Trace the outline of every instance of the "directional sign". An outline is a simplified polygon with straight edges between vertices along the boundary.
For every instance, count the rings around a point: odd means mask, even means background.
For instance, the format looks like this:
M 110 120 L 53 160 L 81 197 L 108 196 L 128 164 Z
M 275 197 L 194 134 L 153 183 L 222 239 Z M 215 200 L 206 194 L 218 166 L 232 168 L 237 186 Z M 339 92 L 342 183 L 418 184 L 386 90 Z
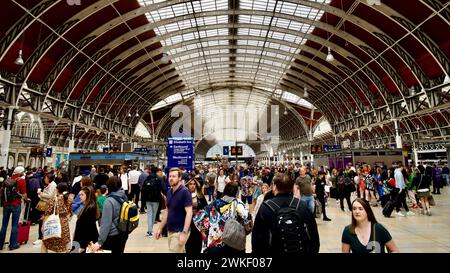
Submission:
M 223 154 L 224 156 L 229 155 L 229 146 L 223 146 Z
M 168 139 L 168 148 L 167 152 L 168 158 L 168 168 L 179 167 L 177 168 L 183 167 L 190 173 L 193 169 L 195 160 L 194 153 L 194 141 L 192 137 L 183 137 L 179 138 L 173 137 Z

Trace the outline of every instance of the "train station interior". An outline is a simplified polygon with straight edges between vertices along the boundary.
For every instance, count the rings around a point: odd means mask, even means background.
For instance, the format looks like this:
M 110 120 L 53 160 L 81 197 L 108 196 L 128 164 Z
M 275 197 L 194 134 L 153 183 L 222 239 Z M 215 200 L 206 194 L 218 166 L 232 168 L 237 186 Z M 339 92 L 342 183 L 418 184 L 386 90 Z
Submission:
M 374 215 L 390 234 L 401 253 L 450 253 L 450 193 L 448 169 L 450 165 L 450 1 L 441 0 L 102 0 L 8 0 L 0 3 L 0 167 L 5 181 L 19 166 L 24 168 L 23 175 L 30 177 L 44 169 L 57 177 L 61 172 L 70 188 L 78 177 L 110 170 L 112 175 L 121 166 L 143 172 L 146 167 L 153 166 L 161 170 L 168 186 L 168 169 L 180 166 L 188 172 L 198 170 L 204 176 L 213 169 L 251 170 L 252 176 L 264 168 L 297 177 L 303 165 L 310 175 L 322 170 L 331 178 L 333 169 L 346 171 L 372 169 L 374 178 L 378 170 L 396 168 L 399 161 L 413 178 L 418 165 L 432 168 L 432 217 L 425 214 L 413 188 L 411 199 L 407 193 L 406 202 L 412 213 L 393 212 L 391 217 L 384 217 L 380 191 L 375 190 Z M 316 218 L 320 239 L 320 253 L 341 253 L 343 228 L 351 224 L 352 212 L 330 195 L 331 181 L 326 190 L 326 208 L 329 222 Z M 168 239 L 148 236 L 147 213 L 141 213 L 138 227 L 128 237 L 124 253 L 169 253 Z M 7 229 L 5 246 L 0 253 L 41 253 L 41 244 L 38 225 L 32 221 L 28 239 L 16 250 L 7 248 L 12 225 L 10 220 Z M 76 215 L 70 219 L 70 232 L 72 237 L 78 221 Z M 252 253 L 251 233 L 247 237 L 245 252 Z M 256 181 L 250 192 L 262 191 Z M 352 200 L 357 197 L 358 190 L 351 193 Z M 22 201 L 21 220 L 26 209 Z M 4 208 L 0 208 L 0 218 L 4 218 Z

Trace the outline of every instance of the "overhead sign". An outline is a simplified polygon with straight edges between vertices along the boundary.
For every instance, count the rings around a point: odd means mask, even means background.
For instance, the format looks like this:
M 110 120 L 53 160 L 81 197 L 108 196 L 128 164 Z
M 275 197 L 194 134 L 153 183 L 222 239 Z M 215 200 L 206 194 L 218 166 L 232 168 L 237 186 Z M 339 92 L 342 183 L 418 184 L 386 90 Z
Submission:
M 315 154 L 322 153 L 322 146 L 320 145 L 311 145 L 311 154 Z
M 182 167 L 189 172 L 193 171 L 195 161 L 194 154 L 194 141 L 192 137 L 181 137 L 179 138 L 173 137 L 168 139 L 168 147 L 167 152 L 168 160 L 167 165 L 169 169 L 175 167 L 181 168 Z
M 223 155 L 225 156 L 229 155 L 229 146 L 223 146 Z
M 243 154 L 243 147 L 241 146 L 231 146 L 231 155 L 234 156 L 242 156 Z

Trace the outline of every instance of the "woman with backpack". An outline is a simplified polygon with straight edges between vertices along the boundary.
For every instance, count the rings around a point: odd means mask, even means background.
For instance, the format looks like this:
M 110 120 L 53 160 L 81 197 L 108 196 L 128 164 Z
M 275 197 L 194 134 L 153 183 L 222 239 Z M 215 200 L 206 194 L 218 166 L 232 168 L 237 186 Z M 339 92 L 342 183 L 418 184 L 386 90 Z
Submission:
M 126 242 L 128 238 L 128 233 L 120 232 L 118 228 L 118 224 L 122 205 L 112 196 L 125 201 L 127 197 L 122 187 L 122 182 L 120 178 L 116 176 L 108 178 L 107 185 L 109 194 L 105 201 L 104 201 L 99 234 L 97 242 L 92 247 L 93 253 L 101 249 L 111 250 L 112 254 L 119 253 L 123 253 L 125 248 Z
M 94 243 L 98 238 L 98 232 L 96 223 L 98 218 L 100 217 L 100 213 L 95 195 L 95 191 L 93 187 L 83 187 L 79 194 L 80 198 L 84 205 L 80 212 L 79 212 L 77 221 L 73 240 L 79 243 L 80 247 L 80 252 L 85 252 L 87 247 L 91 242 Z
M 225 243 L 222 237 L 224 233 L 226 224 L 229 219 L 237 220 L 245 229 L 245 234 L 236 234 L 236 238 L 242 240 L 238 243 L 243 243 L 245 246 L 245 236 L 251 232 L 252 226 L 253 224 L 251 215 L 241 200 L 237 199 L 238 189 L 238 184 L 235 182 L 231 182 L 226 184 L 223 192 L 224 196 L 220 199 L 216 199 L 202 210 L 198 211 L 193 220 L 196 227 L 202 235 L 203 240 L 206 246 L 204 253 L 219 254 L 232 254 L 245 253 L 245 249 L 237 249 Z
M 192 205 L 193 215 L 195 216 L 197 212 L 203 209 L 208 204 L 205 197 L 202 192 L 200 183 L 194 178 L 188 181 L 186 185 L 191 193 L 192 197 Z M 185 245 L 186 250 L 186 254 L 196 254 L 201 253 L 202 247 L 202 236 L 200 232 L 196 228 L 192 220 L 191 224 L 190 235 Z
M 384 226 L 378 223 L 370 206 L 369 202 L 364 199 L 358 198 L 352 202 L 352 213 L 351 224 L 345 227 L 342 236 L 342 253 L 385 253 L 385 247 L 389 253 L 399 252 L 397 247 L 390 234 Z

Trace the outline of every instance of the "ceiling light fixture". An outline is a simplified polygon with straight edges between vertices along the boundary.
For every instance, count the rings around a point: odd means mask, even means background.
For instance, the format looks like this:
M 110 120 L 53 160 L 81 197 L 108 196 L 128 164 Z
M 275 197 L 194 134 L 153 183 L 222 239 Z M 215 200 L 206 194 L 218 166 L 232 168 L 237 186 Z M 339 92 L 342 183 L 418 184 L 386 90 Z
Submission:
M 24 61 L 22 57 L 22 50 L 19 50 L 19 54 L 17 58 L 14 62 L 16 65 L 23 65 L 24 63 Z
M 168 64 L 170 60 L 168 54 L 164 53 L 163 54 L 160 60 L 162 64 Z
M 128 116 L 129 117 L 131 117 L 131 113 L 129 111 Z
M 307 87 L 304 87 L 303 99 L 304 98 L 308 98 L 309 95 L 307 91 Z
M 371 6 L 376 5 L 381 5 L 381 1 L 379 0 L 367 0 L 367 4 Z
M 137 110 L 136 111 L 135 117 L 139 117 L 139 114 Z
M 331 62 L 335 60 L 335 59 L 331 52 L 331 48 L 329 46 L 328 48 L 328 53 L 326 57 L 326 61 Z

